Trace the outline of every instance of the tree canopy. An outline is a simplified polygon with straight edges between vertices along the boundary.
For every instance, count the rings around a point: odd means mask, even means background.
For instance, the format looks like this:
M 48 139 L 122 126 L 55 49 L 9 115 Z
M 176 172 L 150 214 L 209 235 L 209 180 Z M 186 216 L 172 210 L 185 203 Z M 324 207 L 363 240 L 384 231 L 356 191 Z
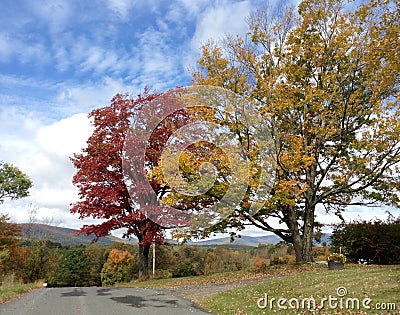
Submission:
M 4 199 L 9 198 L 13 200 L 25 197 L 29 195 L 29 190 L 32 186 L 32 181 L 21 171 L 16 167 L 10 164 L 6 163 L 0 162 L 0 204 L 4 202 Z
M 311 261 L 312 238 L 319 226 L 316 217 L 316 209 L 332 212 L 339 216 L 350 205 L 376 206 L 383 205 L 399 207 L 400 118 L 399 99 L 400 62 L 399 35 L 399 1 L 371 1 L 356 8 L 354 2 L 350 6 L 339 0 L 305 0 L 299 4 L 297 14 L 292 7 L 279 14 L 268 8 L 254 12 L 248 19 L 249 34 L 245 38 L 229 36 L 220 42 L 211 41 L 204 45 L 199 63 L 200 69 L 193 73 L 193 84 L 220 86 L 261 102 L 263 106 L 260 111 L 272 134 L 276 151 L 275 181 L 269 199 L 256 214 L 251 215 L 245 205 L 236 210 L 230 217 L 213 228 L 221 230 L 231 226 L 242 228 L 248 223 L 276 234 L 284 240 L 293 244 L 298 262 Z M 271 224 L 273 217 L 279 224 Z
M 383 264 L 398 264 L 400 261 L 400 216 L 396 218 L 390 214 L 386 220 L 375 219 L 370 221 L 362 220 L 357 220 L 347 223 L 342 223 L 334 226 L 334 230 L 330 240 L 332 240 L 331 247 L 337 252 L 341 251 L 345 253 L 347 258 L 351 261 L 356 263 L 361 262 Z
M 21 229 L 17 224 L 11 222 L 9 217 L 6 215 L 0 215 L 0 277 L 4 274 L 11 270 L 18 265 L 18 262 L 21 258 L 18 252 L 19 252 Z

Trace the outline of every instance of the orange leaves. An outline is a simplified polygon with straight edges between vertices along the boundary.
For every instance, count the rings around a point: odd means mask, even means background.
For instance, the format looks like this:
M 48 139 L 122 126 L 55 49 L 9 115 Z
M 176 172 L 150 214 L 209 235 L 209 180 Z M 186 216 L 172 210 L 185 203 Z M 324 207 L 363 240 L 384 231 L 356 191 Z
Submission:
M 105 268 L 107 268 L 111 270 L 115 270 L 123 266 L 132 262 L 134 262 L 135 259 L 133 255 L 127 251 L 121 251 L 117 249 L 112 249 L 109 254 L 108 260 L 107 261 L 105 265 Z
M 308 185 L 296 179 L 292 179 L 288 180 L 281 180 L 277 183 L 276 187 L 276 191 L 275 195 L 270 199 L 277 201 L 282 205 L 287 205 L 293 207 L 295 207 L 298 201 L 298 199 L 302 199 L 302 194 L 308 189 Z
M 135 264 L 135 258 L 130 252 L 126 251 L 121 251 L 117 249 L 112 249 L 109 254 L 109 256 L 101 271 L 101 277 L 103 285 L 113 285 L 119 282 L 126 282 L 131 280 L 134 274 Z

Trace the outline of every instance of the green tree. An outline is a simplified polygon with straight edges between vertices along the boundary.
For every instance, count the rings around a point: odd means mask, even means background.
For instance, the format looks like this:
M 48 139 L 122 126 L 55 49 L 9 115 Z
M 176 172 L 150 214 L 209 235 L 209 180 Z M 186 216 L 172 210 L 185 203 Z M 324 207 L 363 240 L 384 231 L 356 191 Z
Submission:
M 32 181 L 22 172 L 16 167 L 7 163 L 0 162 L 0 205 L 4 200 L 5 198 L 9 198 L 13 200 L 21 198 L 28 196 L 29 190 L 32 186 Z
M 369 221 L 361 220 L 355 221 L 348 223 L 343 223 L 335 226 L 333 233 L 331 237 L 332 241 L 331 245 L 333 251 L 337 252 L 341 249 L 346 255 L 349 261 L 355 262 L 364 261 L 369 263 L 386 264 L 396 264 L 400 263 L 400 217 L 395 218 L 389 214 L 388 220 L 381 220 L 377 219 Z
M 48 279 L 52 277 L 52 274 L 58 263 L 60 253 L 59 244 L 50 241 L 45 239 L 32 238 L 28 241 L 23 243 L 28 247 L 28 253 L 26 259 L 24 263 L 24 277 L 25 281 L 32 282 L 41 279 Z
M 242 228 L 248 223 L 276 234 L 289 243 L 293 244 L 297 262 L 312 261 L 312 239 L 320 226 L 315 216 L 318 207 L 339 216 L 349 205 L 388 205 L 399 207 L 400 115 L 399 103 L 400 95 L 399 5 L 399 1 L 371 1 L 355 9 L 355 4 L 345 7 L 344 2 L 337 0 L 305 0 L 298 5 L 298 15 L 290 8 L 280 16 L 273 15 L 268 9 L 255 12 L 248 18 L 249 36 L 244 39 L 240 37 L 228 37 L 221 43 L 210 42 L 203 46 L 199 71 L 193 72 L 193 83 L 204 85 L 217 85 L 258 100 L 264 105 L 260 112 L 271 131 L 276 152 L 275 180 L 268 200 L 258 213 L 252 214 L 245 202 L 230 217 L 212 228 L 222 231 L 231 226 Z M 271 217 L 281 221 L 281 226 L 271 225 Z
M 54 278 L 49 280 L 50 284 L 56 286 L 89 286 L 89 262 L 85 253 L 85 248 L 81 247 L 72 249 L 66 250 L 64 254 L 61 258 L 57 266 L 57 270 L 56 274 Z
M 101 271 L 105 262 L 107 261 L 107 257 L 109 252 L 109 247 L 94 245 L 90 245 L 85 248 L 85 254 L 87 258 L 88 264 L 89 275 L 88 276 L 88 285 L 93 286 L 101 286 L 102 282 L 101 281 Z
M 179 277 L 188 276 L 196 276 L 205 274 L 207 251 L 199 246 L 180 245 L 178 249 L 175 254 L 177 258 L 178 263 L 174 271 L 174 275 Z

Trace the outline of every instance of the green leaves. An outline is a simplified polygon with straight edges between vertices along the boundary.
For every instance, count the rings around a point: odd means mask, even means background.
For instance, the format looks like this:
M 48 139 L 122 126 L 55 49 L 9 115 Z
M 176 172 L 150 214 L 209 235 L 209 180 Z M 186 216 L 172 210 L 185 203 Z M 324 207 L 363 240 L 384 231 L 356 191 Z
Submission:
M 16 167 L 10 164 L 0 162 L 0 205 L 4 200 L 6 198 L 17 199 L 25 197 L 29 195 L 28 191 L 32 186 L 32 181 L 22 172 Z
M 335 225 L 332 237 L 332 245 L 335 250 L 342 248 L 345 253 L 352 262 L 357 262 L 361 260 L 368 263 L 385 264 L 398 264 L 400 260 L 400 217 L 395 218 L 389 213 L 388 219 L 384 221 L 376 219 L 369 221 L 364 221 L 360 220 L 345 224 Z

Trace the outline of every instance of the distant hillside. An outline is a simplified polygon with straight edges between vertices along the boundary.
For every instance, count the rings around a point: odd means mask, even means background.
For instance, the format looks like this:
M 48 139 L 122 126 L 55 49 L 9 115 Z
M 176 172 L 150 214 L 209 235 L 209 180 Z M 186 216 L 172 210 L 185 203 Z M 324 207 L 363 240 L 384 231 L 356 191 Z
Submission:
M 241 236 L 240 238 L 236 239 L 232 243 L 230 237 L 226 237 L 222 238 L 207 240 L 195 242 L 191 242 L 190 245 L 207 246 L 227 246 L 232 245 L 241 246 L 256 247 L 260 244 L 276 244 L 282 240 L 278 236 L 272 235 L 267 235 L 258 237 L 246 236 Z
M 77 235 L 78 230 L 41 224 L 20 224 L 23 233 L 22 237 L 26 239 L 34 237 L 42 239 L 47 239 L 53 242 L 62 244 L 63 245 L 89 245 L 95 237 L 94 235 L 87 236 L 83 235 Z M 246 236 L 242 236 L 233 242 L 232 243 L 230 237 L 224 237 L 222 238 L 205 240 L 194 242 L 189 241 L 187 245 L 206 246 L 242 247 L 256 247 L 260 244 L 276 244 L 282 241 L 277 235 L 266 235 L 258 237 Z M 121 239 L 114 236 L 108 236 L 106 237 L 101 237 L 96 244 L 101 245 L 111 245 L 117 242 L 124 242 L 135 243 L 138 241 L 133 238 L 129 240 Z M 322 237 L 321 242 L 316 246 L 321 246 L 321 243 L 325 241 L 329 244 L 330 242 L 330 234 L 327 234 Z M 177 242 L 168 239 L 168 243 L 173 244 Z
M 95 237 L 94 235 L 87 236 L 83 235 L 77 235 L 78 230 L 67 228 L 53 226 L 42 224 L 30 224 L 19 224 L 22 228 L 22 237 L 26 239 L 35 238 L 43 239 L 47 239 L 51 241 L 56 243 L 60 243 L 63 245 L 89 245 Z M 123 242 L 123 240 L 113 236 L 109 236 L 105 237 L 101 237 L 95 244 L 102 245 L 111 245 L 117 242 Z
M 207 246 L 235 246 L 252 247 L 256 247 L 260 244 L 276 244 L 282 241 L 282 239 L 275 235 L 267 235 L 258 237 L 246 236 L 241 236 L 241 238 L 236 239 L 232 243 L 230 237 L 225 237 L 216 239 L 206 240 L 195 242 L 189 242 L 190 245 Z M 330 238 L 331 234 L 324 234 L 321 238 L 321 243 L 316 243 L 314 244 L 320 247 L 324 241 L 329 245 L 330 243 Z

